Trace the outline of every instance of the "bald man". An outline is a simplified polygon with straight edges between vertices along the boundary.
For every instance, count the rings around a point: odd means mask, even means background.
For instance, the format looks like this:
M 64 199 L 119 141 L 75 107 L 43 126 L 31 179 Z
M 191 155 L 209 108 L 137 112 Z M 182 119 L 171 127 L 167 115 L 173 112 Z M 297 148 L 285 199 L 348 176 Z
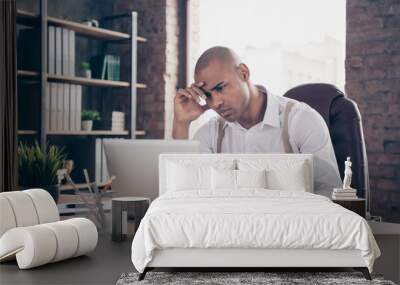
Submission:
M 219 114 L 219 118 L 213 118 L 200 128 L 193 137 L 200 142 L 202 152 L 215 153 L 310 153 L 314 154 L 314 174 L 315 178 L 314 193 L 330 197 L 333 188 L 340 187 L 341 181 L 328 129 L 322 117 L 316 111 L 306 104 L 284 97 L 274 95 L 263 86 L 253 84 L 250 79 L 250 70 L 230 48 L 217 46 L 207 50 L 201 55 L 196 64 L 194 77 L 196 82 L 184 89 L 179 89 L 174 99 L 173 139 L 188 139 L 189 127 L 191 122 L 198 118 L 202 113 L 211 108 Z

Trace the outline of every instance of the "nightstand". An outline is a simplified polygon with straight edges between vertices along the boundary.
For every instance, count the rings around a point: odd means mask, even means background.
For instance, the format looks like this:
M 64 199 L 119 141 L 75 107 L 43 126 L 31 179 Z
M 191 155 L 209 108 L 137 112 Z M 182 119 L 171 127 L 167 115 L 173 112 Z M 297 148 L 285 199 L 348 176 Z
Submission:
M 345 208 L 354 212 L 358 214 L 362 217 L 365 218 L 366 216 L 366 199 L 361 198 L 358 198 L 349 200 L 332 199 L 333 202 L 338 204 Z

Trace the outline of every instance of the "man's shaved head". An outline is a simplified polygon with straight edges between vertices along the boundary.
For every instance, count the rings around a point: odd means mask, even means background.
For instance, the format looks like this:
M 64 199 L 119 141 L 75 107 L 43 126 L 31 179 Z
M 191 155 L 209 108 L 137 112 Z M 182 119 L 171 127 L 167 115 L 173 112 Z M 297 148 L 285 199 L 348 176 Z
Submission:
M 220 46 L 216 46 L 206 50 L 199 58 L 197 61 L 195 68 L 195 74 L 196 74 L 200 71 L 208 66 L 212 61 L 217 60 L 224 64 L 233 65 L 237 65 L 241 62 L 237 54 L 231 49 L 226 47 Z
M 241 62 L 237 54 L 230 48 L 219 46 L 215 46 L 205 51 L 198 60 L 195 67 L 194 77 L 196 84 L 205 95 L 208 107 L 215 111 L 228 121 L 237 121 L 248 108 L 250 97 L 250 89 L 249 70 L 247 66 Z

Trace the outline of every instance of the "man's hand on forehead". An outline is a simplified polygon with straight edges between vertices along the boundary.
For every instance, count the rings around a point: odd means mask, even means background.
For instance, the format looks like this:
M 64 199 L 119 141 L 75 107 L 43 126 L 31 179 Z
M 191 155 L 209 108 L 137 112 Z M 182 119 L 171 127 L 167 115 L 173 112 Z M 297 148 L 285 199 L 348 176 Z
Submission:
M 206 96 L 206 97 L 210 97 L 211 95 L 211 93 L 206 90 L 205 90 L 204 86 L 207 84 L 203 81 L 198 82 L 196 84 L 196 81 L 193 85 L 199 88 Z

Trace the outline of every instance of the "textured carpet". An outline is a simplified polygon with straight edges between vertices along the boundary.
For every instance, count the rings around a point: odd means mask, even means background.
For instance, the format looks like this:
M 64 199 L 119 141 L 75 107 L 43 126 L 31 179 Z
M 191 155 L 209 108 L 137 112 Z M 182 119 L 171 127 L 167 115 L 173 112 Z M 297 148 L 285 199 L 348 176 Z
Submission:
M 282 284 L 286 285 L 297 284 L 323 284 L 332 285 L 359 284 L 396 285 L 391 281 L 384 280 L 382 276 L 372 275 L 373 281 L 366 280 L 361 272 L 271 272 L 148 272 L 144 280 L 138 281 L 139 273 L 134 273 L 122 274 L 116 285 L 151 284 L 155 284 L 159 285 L 166 284 L 178 285 L 189 284 L 211 284 L 215 285 L 220 284 L 226 285 L 235 284 Z

